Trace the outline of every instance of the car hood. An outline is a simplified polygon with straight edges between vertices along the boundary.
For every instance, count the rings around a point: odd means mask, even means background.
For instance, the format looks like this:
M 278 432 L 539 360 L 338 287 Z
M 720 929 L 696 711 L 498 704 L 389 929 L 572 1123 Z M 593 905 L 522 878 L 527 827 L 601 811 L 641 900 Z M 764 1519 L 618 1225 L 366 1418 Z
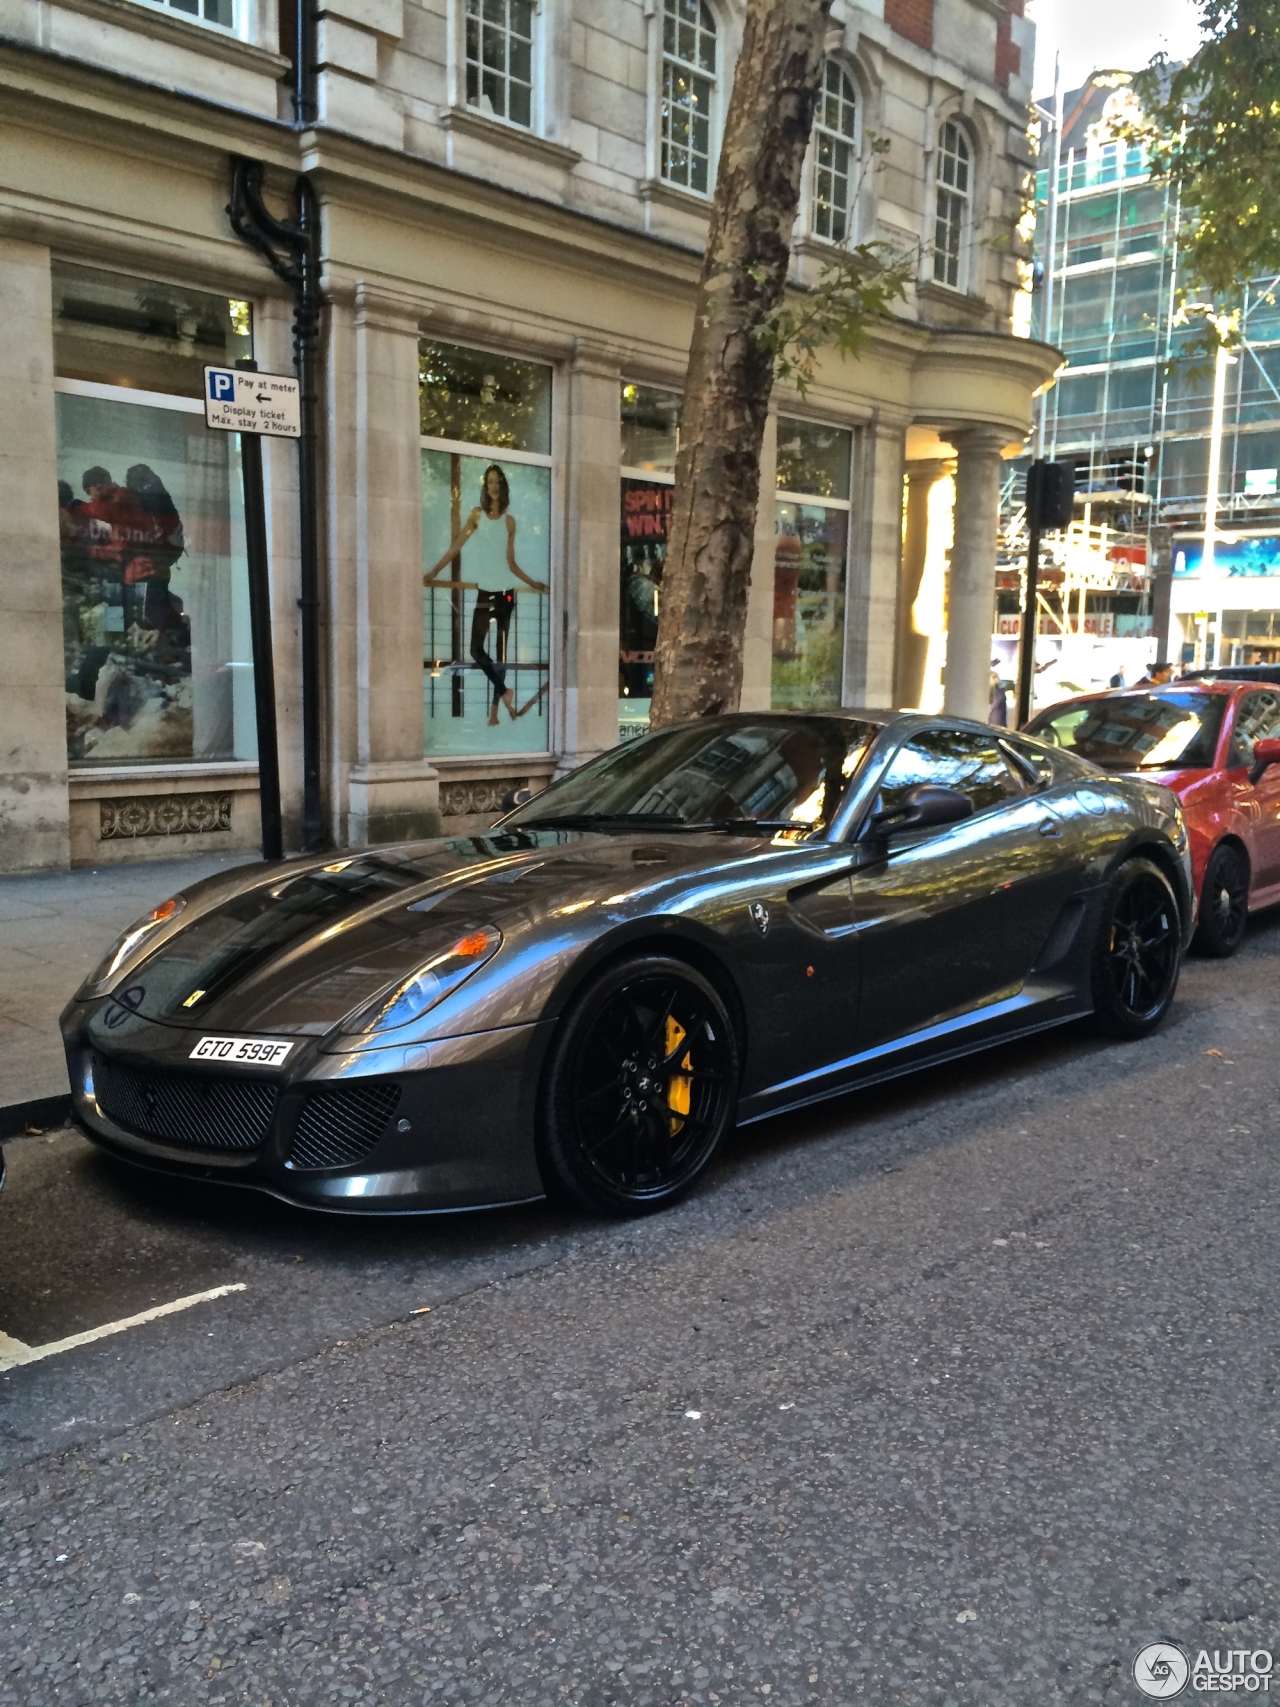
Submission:
M 443 840 L 334 858 L 251 868 L 190 892 L 182 922 L 115 989 L 112 1000 L 140 1018 L 202 1031 L 323 1034 L 477 926 L 495 926 L 511 939 L 606 899 L 621 908 L 635 895 L 702 868 L 713 869 L 771 850 L 769 837 L 521 831 Z

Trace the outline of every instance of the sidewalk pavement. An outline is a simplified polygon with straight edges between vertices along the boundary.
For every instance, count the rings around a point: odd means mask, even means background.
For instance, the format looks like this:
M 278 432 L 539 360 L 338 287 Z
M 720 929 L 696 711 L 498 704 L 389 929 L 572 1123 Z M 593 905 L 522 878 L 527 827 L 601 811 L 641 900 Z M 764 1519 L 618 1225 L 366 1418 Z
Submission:
M 69 1087 L 57 1019 L 82 980 L 124 929 L 161 900 L 210 874 L 258 858 L 252 854 L 219 855 L 0 878 L 0 1137 L 23 1131 L 25 1124 L 54 1124 L 62 1119 Z

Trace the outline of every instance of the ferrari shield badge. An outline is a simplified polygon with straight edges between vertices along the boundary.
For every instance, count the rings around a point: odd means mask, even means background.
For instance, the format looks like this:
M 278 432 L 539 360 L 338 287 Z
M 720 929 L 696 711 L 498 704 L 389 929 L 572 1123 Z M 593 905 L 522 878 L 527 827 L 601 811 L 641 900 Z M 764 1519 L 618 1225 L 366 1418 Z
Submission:
M 762 935 L 766 935 L 769 927 L 770 917 L 768 908 L 763 902 L 753 902 L 748 905 L 748 911 L 753 921 Z

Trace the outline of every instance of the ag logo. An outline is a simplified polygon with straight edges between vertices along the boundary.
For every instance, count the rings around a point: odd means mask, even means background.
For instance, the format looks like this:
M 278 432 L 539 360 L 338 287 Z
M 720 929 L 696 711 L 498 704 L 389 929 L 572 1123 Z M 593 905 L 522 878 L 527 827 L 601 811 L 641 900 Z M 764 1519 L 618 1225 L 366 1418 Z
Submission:
M 768 907 L 761 902 L 753 902 L 748 905 L 748 912 L 762 935 L 766 935 L 769 927 L 770 917 Z
M 1170 1699 L 1180 1695 L 1187 1685 L 1190 1675 L 1190 1661 L 1181 1648 L 1171 1643 L 1157 1642 L 1144 1647 L 1136 1656 L 1133 1666 L 1134 1681 L 1141 1692 L 1149 1698 Z

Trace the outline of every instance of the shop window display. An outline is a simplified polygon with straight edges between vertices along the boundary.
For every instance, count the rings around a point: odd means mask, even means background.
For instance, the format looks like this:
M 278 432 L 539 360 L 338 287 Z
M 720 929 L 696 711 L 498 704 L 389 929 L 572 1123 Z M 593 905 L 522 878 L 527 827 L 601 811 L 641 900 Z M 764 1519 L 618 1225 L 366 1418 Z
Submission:
M 205 429 L 200 401 L 202 365 L 228 362 L 251 351 L 248 305 L 190 290 L 70 267 L 57 267 L 54 281 L 58 501 L 62 567 L 68 757 L 71 765 L 248 761 L 257 756 L 237 440 Z
M 774 709 L 837 709 L 842 700 L 846 575 L 849 529 L 852 435 L 848 430 L 782 417 L 778 425 L 778 462 L 775 531 L 772 702 Z
M 546 366 L 448 345 L 423 343 L 420 368 L 424 542 L 424 710 L 426 751 L 440 755 L 544 751 L 548 745 L 551 549 L 551 370 Z
M 678 393 L 627 382 L 621 392 L 622 479 L 621 488 L 618 740 L 626 740 L 647 732 L 652 695 L 661 583 L 667 549 L 682 399 Z

